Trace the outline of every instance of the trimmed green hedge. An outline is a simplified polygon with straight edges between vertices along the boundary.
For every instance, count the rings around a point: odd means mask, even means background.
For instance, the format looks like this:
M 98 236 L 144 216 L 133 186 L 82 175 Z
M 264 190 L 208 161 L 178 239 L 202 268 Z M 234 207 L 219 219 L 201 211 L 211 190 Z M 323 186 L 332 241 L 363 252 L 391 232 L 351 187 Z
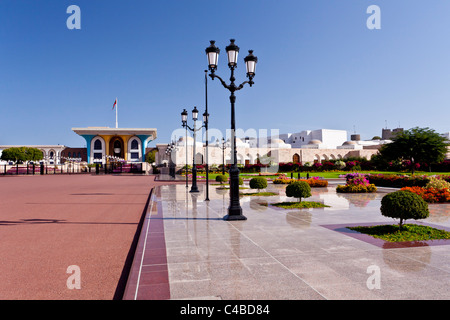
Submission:
M 375 186 L 390 187 L 398 188 L 407 187 L 417 186 L 421 187 L 425 187 L 430 180 L 427 176 L 405 176 L 393 175 L 379 174 L 377 175 L 367 175 L 370 184 L 374 184 Z
M 249 183 L 250 188 L 254 189 L 258 189 L 258 190 L 267 188 L 267 179 L 263 177 L 254 177 L 256 178 L 252 178 Z

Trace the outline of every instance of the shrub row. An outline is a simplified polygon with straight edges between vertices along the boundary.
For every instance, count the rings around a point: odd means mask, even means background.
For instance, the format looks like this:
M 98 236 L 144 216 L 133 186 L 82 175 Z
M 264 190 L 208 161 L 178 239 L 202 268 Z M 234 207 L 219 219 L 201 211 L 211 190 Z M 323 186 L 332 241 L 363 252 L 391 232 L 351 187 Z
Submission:
M 309 178 L 311 179 L 298 179 L 300 180 L 294 179 L 290 179 L 276 178 L 278 179 L 274 179 L 273 182 L 275 184 L 290 184 L 297 181 L 303 181 L 309 184 L 310 187 L 327 187 L 328 185 L 328 180 Z
M 336 192 L 345 193 L 369 193 L 376 192 L 377 190 L 376 186 L 373 184 L 365 185 L 361 185 L 348 184 L 344 185 L 338 185 L 336 188 Z
M 423 187 L 429 182 L 429 178 L 426 176 L 407 176 L 379 174 L 375 175 L 371 174 L 367 175 L 369 183 L 373 184 L 377 186 L 388 187 L 400 188 L 405 187 L 411 187 L 416 186 Z
M 411 176 L 391 174 L 368 174 L 353 173 L 345 175 L 347 182 L 352 179 L 359 177 L 360 178 L 365 177 L 369 183 L 377 186 L 388 187 L 400 188 L 407 187 L 424 187 L 431 181 L 437 180 L 444 182 L 450 182 L 450 176 L 445 175 L 436 177 L 423 175 L 419 176 Z

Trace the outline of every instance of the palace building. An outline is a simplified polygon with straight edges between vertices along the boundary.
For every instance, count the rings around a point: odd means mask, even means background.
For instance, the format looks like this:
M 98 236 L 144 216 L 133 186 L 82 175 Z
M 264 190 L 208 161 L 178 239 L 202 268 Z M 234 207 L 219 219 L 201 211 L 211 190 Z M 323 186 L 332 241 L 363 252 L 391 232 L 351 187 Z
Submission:
M 108 156 L 117 157 L 129 162 L 145 162 L 145 153 L 148 143 L 157 138 L 157 130 L 154 128 L 120 128 L 98 127 L 87 127 L 85 128 L 71 128 L 74 132 L 81 136 L 86 140 L 87 152 L 87 163 L 93 163 L 98 162 L 105 163 Z

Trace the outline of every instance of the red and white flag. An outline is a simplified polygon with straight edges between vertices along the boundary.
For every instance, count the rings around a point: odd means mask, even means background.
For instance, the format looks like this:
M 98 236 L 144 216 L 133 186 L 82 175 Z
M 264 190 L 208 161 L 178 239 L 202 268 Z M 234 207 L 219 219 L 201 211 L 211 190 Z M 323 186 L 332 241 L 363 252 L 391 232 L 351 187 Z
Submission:
M 114 102 L 112 110 L 114 110 L 115 106 L 116 108 L 117 102 L 117 97 L 115 101 L 116 102 Z

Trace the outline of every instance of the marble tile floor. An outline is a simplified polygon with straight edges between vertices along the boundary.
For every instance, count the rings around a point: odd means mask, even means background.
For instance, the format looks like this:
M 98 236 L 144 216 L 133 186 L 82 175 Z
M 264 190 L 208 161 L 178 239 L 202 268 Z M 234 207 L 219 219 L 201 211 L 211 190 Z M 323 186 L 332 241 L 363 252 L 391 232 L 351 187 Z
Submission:
M 378 223 L 398 223 L 394 220 L 382 216 L 379 209 L 382 196 L 391 190 L 380 189 L 376 194 L 336 194 L 334 186 L 313 190 L 313 196 L 307 200 L 323 202 L 331 207 L 326 208 L 287 210 L 269 206 L 273 202 L 288 201 L 293 199 L 285 197 L 284 186 L 269 185 L 268 190 L 278 192 L 279 196 L 265 197 L 241 196 L 241 205 L 247 220 L 229 222 L 222 219 L 227 213 L 229 195 L 228 190 L 221 190 L 216 186 L 209 186 L 209 201 L 205 201 L 205 184 L 199 184 L 200 193 L 193 194 L 183 185 L 173 185 L 161 186 L 154 190 L 129 279 L 124 299 L 240 299 L 245 300 L 260 299 L 291 300 L 332 299 L 368 300 L 381 299 L 450 299 L 450 240 L 435 244 L 424 242 L 414 246 L 388 247 L 347 234 L 346 225 Z M 419 222 L 436 226 L 450 230 L 450 207 L 446 205 L 430 205 L 430 217 Z

